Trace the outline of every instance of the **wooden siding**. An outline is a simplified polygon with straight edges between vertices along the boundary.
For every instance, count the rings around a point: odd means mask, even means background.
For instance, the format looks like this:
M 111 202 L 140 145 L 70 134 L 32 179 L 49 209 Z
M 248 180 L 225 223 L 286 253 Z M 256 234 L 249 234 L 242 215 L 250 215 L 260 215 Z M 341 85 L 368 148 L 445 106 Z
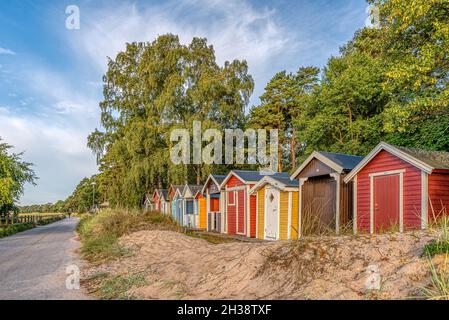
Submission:
M 207 227 L 207 215 L 206 200 L 204 197 L 200 197 L 198 200 L 199 216 L 199 228 L 202 229 L 206 229 Z
M 238 190 L 237 193 L 237 215 L 237 233 L 241 235 L 246 235 L 246 216 L 245 211 L 246 195 L 246 191 L 244 190 Z
M 404 176 L 403 191 L 403 199 L 404 229 L 416 228 L 421 226 L 421 219 L 420 215 L 421 205 L 421 170 L 382 149 L 357 175 L 357 230 L 370 232 L 370 174 L 396 170 L 405 169 Z
M 335 170 L 334 170 L 319 160 L 318 159 L 314 159 L 310 161 L 310 162 L 300 173 L 297 178 L 313 177 L 327 175 L 335 172 Z
M 336 189 L 337 183 L 333 177 L 326 176 L 309 178 L 302 187 L 302 225 L 304 230 L 310 222 L 308 221 L 320 221 L 320 231 L 327 229 L 335 230 L 336 206 Z M 314 216 L 319 215 L 319 220 Z M 318 227 L 317 223 L 313 224 Z
M 299 204 L 299 193 L 297 192 L 292 192 L 292 199 L 291 224 L 291 239 L 295 240 L 298 239 L 298 235 L 299 225 L 298 226 L 299 220 L 299 208 L 298 210 Z
M 346 184 L 344 181 L 344 177 L 342 174 L 340 181 L 341 181 L 340 190 L 340 231 L 348 230 L 352 231 L 353 209 L 353 185 L 354 187 L 353 180 Z
M 250 206 L 249 210 L 250 214 L 250 237 L 255 238 L 256 236 L 256 208 L 257 204 L 256 201 L 256 197 L 255 195 L 251 195 L 250 198 Z
M 289 201 L 288 200 L 289 196 L 287 195 L 290 193 L 283 191 L 279 191 L 280 197 L 279 218 L 279 239 L 282 240 L 287 240 L 288 238 L 288 205 Z
M 433 218 L 434 214 L 439 215 L 443 208 L 446 208 L 446 213 L 449 213 L 449 174 L 438 173 L 434 173 L 428 176 L 428 193 L 429 197 L 428 214 L 428 221 L 431 222 Z M 431 210 L 433 206 L 433 211 Z
M 257 228 L 258 228 L 257 238 L 263 240 L 264 238 L 264 231 L 265 225 L 264 221 L 265 201 L 265 188 L 260 188 L 262 189 L 258 190 L 257 197 L 257 210 L 258 218 L 257 220 L 258 224 Z
M 237 234 L 242 235 L 247 235 L 246 224 L 246 213 L 245 213 L 247 193 L 245 188 L 245 190 L 231 191 L 226 191 L 225 194 L 227 200 L 225 210 L 226 210 L 227 232 L 228 234 L 233 235 Z M 226 188 L 240 187 L 246 185 L 241 180 L 234 175 L 230 177 L 226 184 Z M 229 200 L 228 195 L 235 192 L 235 205 L 229 205 Z M 237 216 L 237 211 L 238 213 L 238 219 Z M 254 216 L 255 219 L 255 213 Z

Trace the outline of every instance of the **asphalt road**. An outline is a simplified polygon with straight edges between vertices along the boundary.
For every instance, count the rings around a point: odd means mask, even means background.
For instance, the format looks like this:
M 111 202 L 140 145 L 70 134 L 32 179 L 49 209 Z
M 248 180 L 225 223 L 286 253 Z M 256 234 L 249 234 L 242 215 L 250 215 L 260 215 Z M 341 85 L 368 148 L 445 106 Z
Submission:
M 76 238 L 75 228 L 79 220 L 75 218 L 70 218 L 48 225 L 35 228 L 0 240 L 0 299 L 51 300 L 67 299 L 71 300 L 88 298 L 81 290 L 70 290 L 66 288 L 66 277 L 74 275 L 73 270 L 82 265 L 75 251 L 80 246 Z M 67 267 L 71 268 L 68 273 Z

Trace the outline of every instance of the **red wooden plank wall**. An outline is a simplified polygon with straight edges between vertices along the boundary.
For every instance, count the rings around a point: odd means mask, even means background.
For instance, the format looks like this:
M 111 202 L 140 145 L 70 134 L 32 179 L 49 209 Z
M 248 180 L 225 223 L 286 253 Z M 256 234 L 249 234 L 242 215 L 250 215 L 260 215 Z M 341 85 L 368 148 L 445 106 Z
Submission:
M 407 171 L 404 174 L 404 228 L 415 228 L 421 226 L 421 219 L 420 215 L 421 205 L 421 171 L 417 168 L 393 155 L 383 150 L 357 174 L 357 228 L 361 231 L 370 231 L 370 179 L 369 174 L 373 173 L 404 169 Z

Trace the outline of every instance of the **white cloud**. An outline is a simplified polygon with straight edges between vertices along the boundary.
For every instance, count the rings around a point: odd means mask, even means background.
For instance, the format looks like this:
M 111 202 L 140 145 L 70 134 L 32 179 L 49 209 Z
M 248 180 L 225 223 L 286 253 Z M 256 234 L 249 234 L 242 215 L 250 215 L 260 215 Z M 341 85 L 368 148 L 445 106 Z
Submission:
M 81 8 L 83 18 L 81 28 L 77 34 L 64 34 L 65 38 L 79 56 L 84 56 L 88 61 L 93 62 L 100 73 L 105 73 L 107 66 L 107 57 L 115 58 L 118 52 L 124 50 L 127 42 L 140 41 L 152 41 L 159 35 L 169 33 L 178 34 L 182 43 L 189 43 L 193 37 L 206 37 L 209 44 L 213 45 L 217 56 L 217 60 L 221 65 L 225 60 L 246 59 L 250 67 L 250 72 L 257 81 L 255 85 L 260 85 L 260 90 L 271 75 L 272 64 L 280 55 L 295 51 L 295 42 L 293 38 L 293 33 L 279 23 L 276 19 L 276 11 L 265 8 L 256 8 L 245 1 L 205 0 L 188 0 L 183 2 L 173 1 L 160 5 L 151 5 L 142 9 L 131 3 L 122 3 L 112 9 L 93 9 L 87 12 Z
M 86 138 L 88 131 L 68 127 L 63 124 L 31 117 L 14 115 L 5 108 L 0 108 L 0 137 L 5 141 L 15 147 L 14 152 L 25 151 L 24 160 L 35 163 L 34 169 L 40 178 L 37 187 L 27 185 L 24 196 L 21 200 L 22 204 L 40 203 L 49 201 L 53 202 L 60 199 L 65 199 L 73 190 L 78 182 L 84 177 L 92 175 L 96 172 L 95 159 L 86 145 Z
M 13 51 L 9 49 L 0 47 L 0 55 L 15 55 L 17 54 Z

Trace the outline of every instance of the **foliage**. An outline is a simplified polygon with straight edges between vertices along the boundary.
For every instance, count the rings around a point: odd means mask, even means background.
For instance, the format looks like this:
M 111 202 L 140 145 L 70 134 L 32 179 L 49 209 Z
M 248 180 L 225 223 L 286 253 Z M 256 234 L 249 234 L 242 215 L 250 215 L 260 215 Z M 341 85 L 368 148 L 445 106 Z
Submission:
M 378 7 L 380 14 L 380 28 L 364 28 L 356 32 L 352 40 L 342 47 L 338 56 L 331 57 L 321 73 L 321 78 L 301 96 L 301 102 L 296 102 L 292 99 L 280 99 L 279 97 L 291 97 L 296 83 L 287 81 L 294 76 L 285 72 L 277 73 L 267 86 L 264 94 L 261 98 L 261 105 L 253 108 L 249 120 L 251 124 L 273 124 L 288 133 L 290 122 L 285 115 L 272 108 L 270 104 L 278 105 L 278 110 L 295 110 L 292 123 L 297 135 L 297 145 L 301 146 L 299 155 L 302 160 L 315 150 L 330 151 L 364 155 L 382 140 L 399 145 L 435 150 L 449 151 L 449 83 L 449 2 L 437 0 L 419 0 L 411 2 L 406 0 L 374 0 L 369 2 Z M 292 158 L 284 157 L 284 167 L 288 169 L 296 167 L 290 164 Z
M 8 226 L 0 227 L 0 238 L 1 238 L 13 235 L 14 234 L 34 228 L 36 225 L 32 222 L 28 222 L 30 223 L 24 223 L 12 225 Z
M 423 254 L 427 256 L 432 256 L 440 254 L 449 254 L 449 241 L 444 241 L 432 240 L 431 242 L 425 245 Z
M 214 170 L 208 165 L 176 165 L 169 162 L 170 134 L 171 130 L 177 128 L 191 128 L 193 120 L 202 121 L 202 129 L 213 128 L 230 128 L 241 127 L 244 120 L 244 111 L 253 89 L 253 80 L 247 71 L 248 67 L 245 61 L 225 62 L 223 67 L 218 66 L 215 60 L 215 53 L 212 46 L 208 45 L 206 39 L 194 38 L 189 45 L 181 45 L 177 36 L 169 34 L 160 36 L 152 43 L 130 43 L 124 52 L 120 52 L 115 59 L 108 62 L 108 70 L 104 77 L 104 100 L 100 103 L 101 121 L 104 131 L 95 130 L 88 138 L 88 145 L 97 155 L 100 163 L 99 188 L 111 203 L 112 206 L 137 207 L 141 204 L 142 195 L 152 187 L 165 186 L 170 183 L 198 182 Z
M 12 146 L 2 141 L 0 137 L 0 216 L 8 214 L 12 211 L 16 212 L 17 210 L 15 204 L 23 193 L 25 184 L 28 183 L 35 184 L 37 177 L 31 168 L 33 164 L 22 161 L 23 153 L 16 154 L 10 152 Z
M 55 217 L 44 219 L 39 220 L 35 222 L 28 222 L 5 226 L 0 226 L 0 238 L 6 237 L 26 230 L 31 229 L 37 226 L 41 226 L 49 224 L 60 220 L 63 219 L 63 216 L 55 216 Z
M 309 95 L 317 88 L 319 69 L 313 67 L 299 68 L 296 74 L 288 73 L 284 71 L 277 73 L 270 81 L 265 88 L 265 92 L 260 98 L 261 104 L 251 109 L 247 126 L 254 129 L 264 128 L 265 129 L 279 129 L 279 142 L 281 147 L 278 154 L 279 164 L 278 171 L 282 172 L 284 162 L 294 170 L 296 166 L 296 155 L 298 151 L 295 142 L 297 138 L 297 134 L 293 122 L 294 119 L 300 119 L 309 99 Z M 284 161 L 285 149 L 289 157 Z

